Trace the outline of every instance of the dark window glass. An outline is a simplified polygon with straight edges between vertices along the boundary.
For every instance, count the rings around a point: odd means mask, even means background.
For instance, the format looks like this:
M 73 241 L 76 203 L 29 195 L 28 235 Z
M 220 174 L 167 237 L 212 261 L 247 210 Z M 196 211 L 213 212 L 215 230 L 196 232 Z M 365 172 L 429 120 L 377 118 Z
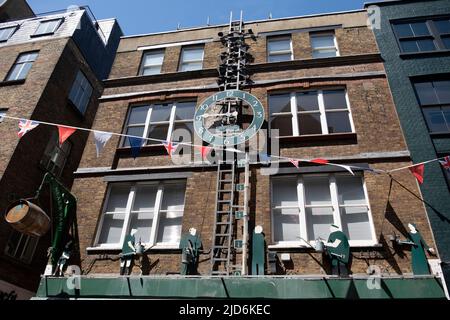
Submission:
M 438 20 L 434 21 L 435 25 L 437 29 L 440 33 L 450 33 L 450 20 L 446 19 L 447 20 Z
M 352 131 L 350 123 L 349 116 L 348 112 L 327 112 L 326 116 L 327 118 L 328 129 L 329 133 L 339 133 L 350 132 Z
M 438 99 L 437 97 L 434 89 L 431 82 L 426 82 L 424 83 L 416 83 L 415 86 L 418 97 L 421 105 L 437 104 L 438 103 Z
M 437 96 L 439 100 L 439 103 L 444 104 L 450 104 L 450 81 L 436 81 L 432 83 L 436 92 Z
M 414 40 L 402 40 L 400 43 L 401 47 L 403 52 L 408 52 L 406 53 L 413 52 L 418 52 L 419 50 L 418 45 L 417 47 L 417 42 Z
M 319 113 L 304 113 L 298 115 L 299 127 L 299 131 L 300 135 L 313 134 L 321 134 L 322 132 L 321 126 L 320 115 Z
M 344 90 L 333 90 L 331 91 L 323 91 L 323 94 L 325 109 L 329 110 L 332 109 L 347 109 L 347 105 L 346 101 L 345 92 Z
M 414 36 L 423 36 L 430 35 L 430 33 L 427 26 L 425 22 L 418 22 L 414 23 L 411 23 L 411 27 L 414 33 Z
M 271 129 L 278 129 L 279 131 L 279 136 L 291 136 L 293 135 L 292 126 L 292 115 L 287 115 L 289 116 L 278 116 L 274 118 L 272 118 L 270 126 L 271 126 Z
M 443 37 L 442 40 L 444 45 L 446 49 L 450 49 L 450 37 Z
M 168 131 L 169 124 L 164 124 L 156 125 L 158 124 L 154 124 L 149 127 L 148 136 L 149 138 L 161 140 L 165 140 L 167 139 Z M 161 144 L 161 142 L 159 141 L 148 140 L 146 144 Z
M 420 50 L 421 51 L 434 51 L 436 48 L 433 40 L 429 39 L 421 39 L 423 40 L 418 40 L 417 43 Z
M 426 107 L 428 108 L 423 108 L 424 115 L 429 128 L 430 132 L 445 132 L 449 131 L 444 115 L 440 107 Z M 448 118 L 448 108 L 446 112 Z
M 290 98 L 290 94 L 284 94 L 282 95 L 273 95 L 269 97 L 269 100 L 270 112 L 273 113 L 291 112 Z
M 316 91 L 311 91 L 313 92 L 309 92 L 299 93 L 297 95 L 297 105 L 298 111 L 314 111 L 319 109 L 318 99 L 318 95 Z
M 414 36 L 413 32 L 410 26 L 410 24 L 395 24 L 394 27 L 396 33 L 398 37 L 410 37 Z

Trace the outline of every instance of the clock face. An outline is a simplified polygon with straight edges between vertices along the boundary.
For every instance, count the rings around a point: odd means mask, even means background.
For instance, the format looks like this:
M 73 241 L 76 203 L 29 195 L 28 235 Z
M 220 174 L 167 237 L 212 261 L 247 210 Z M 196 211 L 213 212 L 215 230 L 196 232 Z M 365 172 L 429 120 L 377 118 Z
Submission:
M 238 90 L 229 90 L 214 94 L 201 103 L 195 114 L 194 121 L 194 129 L 198 136 L 211 145 L 223 146 L 224 145 L 235 145 L 243 143 L 247 141 L 256 134 L 261 127 L 264 121 L 264 108 L 258 99 L 254 96 L 246 92 Z

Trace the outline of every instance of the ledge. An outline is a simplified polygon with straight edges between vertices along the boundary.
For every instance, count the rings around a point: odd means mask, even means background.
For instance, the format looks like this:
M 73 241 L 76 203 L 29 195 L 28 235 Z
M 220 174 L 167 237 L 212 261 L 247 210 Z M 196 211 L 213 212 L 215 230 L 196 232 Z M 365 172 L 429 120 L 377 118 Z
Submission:
M 26 79 L 22 79 L 18 80 L 14 80 L 4 81 L 0 82 L 0 87 L 9 86 L 20 85 L 24 83 L 25 83 Z
M 406 53 L 400 53 L 399 56 L 400 58 L 405 59 L 425 58 L 432 57 L 438 57 L 445 56 L 450 57 L 450 50 L 437 50 L 435 51 L 416 52 Z

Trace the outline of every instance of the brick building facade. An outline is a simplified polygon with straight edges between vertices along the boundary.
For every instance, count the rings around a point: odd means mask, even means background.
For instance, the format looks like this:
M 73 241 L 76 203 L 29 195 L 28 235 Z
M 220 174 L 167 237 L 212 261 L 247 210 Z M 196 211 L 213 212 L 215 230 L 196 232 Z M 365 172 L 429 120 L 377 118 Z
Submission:
M 76 10 L 57 12 L 41 15 L 35 18 L 20 20 L 11 20 L 0 24 L 0 111 L 1 115 L 0 132 L 3 141 L 0 147 L 0 209 L 4 214 L 11 203 L 21 198 L 33 197 L 41 182 L 45 172 L 51 172 L 69 189 L 73 181 L 72 173 L 78 166 L 87 136 L 82 133 L 75 134 L 59 148 L 57 141 L 58 136 L 56 127 L 41 125 L 21 138 L 17 136 L 19 121 L 7 118 L 12 117 L 44 121 L 88 128 L 92 125 L 103 88 L 102 80 L 107 77 L 121 33 L 120 29 L 115 20 L 94 21 L 88 9 L 81 8 Z M 37 287 L 39 279 L 47 262 L 47 251 L 50 245 L 50 233 L 39 239 L 20 234 L 9 226 L 3 218 L 0 222 L 0 291 L 7 294 L 11 292 L 20 299 L 32 296 Z M 74 93 L 80 86 L 84 91 L 83 98 Z M 43 206 L 47 208 L 47 201 L 42 199 Z

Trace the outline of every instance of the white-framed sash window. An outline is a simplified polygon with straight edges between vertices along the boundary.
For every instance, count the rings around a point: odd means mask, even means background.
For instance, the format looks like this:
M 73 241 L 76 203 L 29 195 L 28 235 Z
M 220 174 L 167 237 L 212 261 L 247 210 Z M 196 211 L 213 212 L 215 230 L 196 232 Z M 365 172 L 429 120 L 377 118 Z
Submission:
M 339 52 L 336 37 L 334 32 L 319 32 L 315 33 L 310 33 L 310 39 L 312 50 L 312 54 L 313 58 L 322 58 L 335 57 L 340 55 Z
M 291 35 L 283 35 L 281 36 L 272 36 L 267 38 L 267 58 L 268 62 L 272 62 L 289 61 L 294 59 L 293 55 L 292 40 Z

